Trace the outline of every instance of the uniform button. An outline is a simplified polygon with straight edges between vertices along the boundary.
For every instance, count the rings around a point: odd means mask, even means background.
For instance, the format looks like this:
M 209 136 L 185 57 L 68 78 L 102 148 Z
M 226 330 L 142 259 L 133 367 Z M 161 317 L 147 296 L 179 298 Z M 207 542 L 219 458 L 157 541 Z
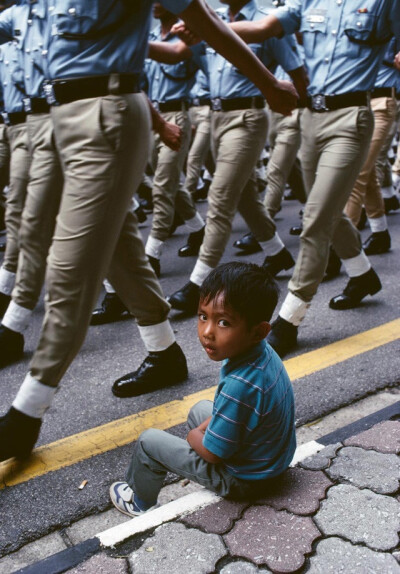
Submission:
M 48 52 L 47 50 L 43 50 L 42 52 L 42 56 L 46 56 Z
M 332 35 L 337 35 L 337 30 L 332 30 Z
M 329 61 L 330 61 L 328 57 L 327 57 L 324 59 L 325 63 L 329 63 Z
M 31 76 L 27 75 L 24 77 L 28 80 L 31 78 L 29 77 Z
M 315 27 L 313 23 L 311 23 L 310 26 L 311 30 L 312 29 Z
M 341 6 L 340 5 L 342 4 L 342 0 L 337 0 L 337 5 Z
M 49 6 L 48 8 L 48 12 L 49 10 L 50 12 L 54 10 L 54 6 Z
M 362 24 L 359 20 L 357 23 L 358 28 L 359 27 L 363 26 L 362 25 Z
M 74 8 L 69 8 L 68 11 L 71 15 L 75 15 L 76 13 L 76 9 Z

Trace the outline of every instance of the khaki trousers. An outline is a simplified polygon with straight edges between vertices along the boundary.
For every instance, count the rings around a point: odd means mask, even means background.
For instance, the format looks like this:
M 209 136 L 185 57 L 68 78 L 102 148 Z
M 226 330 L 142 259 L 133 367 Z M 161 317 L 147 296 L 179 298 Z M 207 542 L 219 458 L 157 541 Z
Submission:
M 391 125 L 385 141 L 382 147 L 376 162 L 376 169 L 377 175 L 381 188 L 386 187 L 392 187 L 393 183 L 392 170 L 392 166 L 388 158 L 388 154 L 393 142 L 394 137 L 395 137 L 400 120 L 400 103 L 395 99 L 395 117 Z
M 54 140 L 53 125 L 50 114 L 36 114 L 27 116 L 27 129 L 31 159 L 30 176 L 25 203 L 22 214 L 20 232 L 20 249 L 16 282 L 12 295 L 13 301 L 22 307 L 33 310 L 37 303 L 43 284 L 46 266 L 46 260 L 54 231 L 56 218 L 59 209 L 63 185 L 63 175 Z
M 268 125 L 267 113 L 265 109 L 249 109 L 244 111 L 212 112 L 211 125 L 212 150 L 216 164 L 215 171 L 208 195 L 208 208 L 205 235 L 200 251 L 199 258 L 202 262 L 213 268 L 217 266 L 223 254 L 231 233 L 232 221 L 238 210 L 259 242 L 267 241 L 274 236 L 276 227 L 264 206 L 257 188 L 255 167 L 266 141 Z
M 271 218 L 274 218 L 280 209 L 286 182 L 296 159 L 301 143 L 301 136 L 300 125 L 301 111 L 298 109 L 292 112 L 292 115 L 287 117 L 270 110 L 270 125 L 268 137 L 270 146 L 273 149 L 267 166 L 267 190 L 264 200 L 264 204 Z
M 208 153 L 210 149 L 210 134 L 211 126 L 210 122 L 211 114 L 210 107 L 206 105 L 202 106 L 191 106 L 189 114 L 191 124 L 195 129 L 195 134 L 191 145 L 189 151 L 187 159 L 185 187 L 188 192 L 192 194 L 196 192 L 198 182 L 202 169 L 205 164 Z
M 19 252 L 19 232 L 20 228 L 22 211 L 24 206 L 29 178 L 29 173 L 31 158 L 28 144 L 27 127 L 25 122 L 17 125 L 7 127 L 7 131 L 10 144 L 10 165 L 9 188 L 6 200 L 6 208 L 5 219 L 7 234 L 7 243 L 3 261 L 3 268 L 10 272 L 16 273 L 17 269 Z
M 7 128 L 4 124 L 0 124 L 0 195 L 9 181 L 10 157 L 10 149 L 9 140 L 7 132 Z
M 31 375 L 39 381 L 50 386 L 56 386 L 81 346 L 86 334 L 93 308 L 106 275 L 140 325 L 154 325 L 166 320 L 169 309 L 154 273 L 148 263 L 136 218 L 129 210 L 132 194 L 141 181 L 148 155 L 150 124 L 148 105 L 142 93 L 80 100 L 53 108 L 51 113 L 54 124 L 55 139 L 64 171 L 64 188 L 52 244 L 49 253 L 46 280 L 47 287 L 45 316 L 38 346 L 31 363 Z
M 392 168 L 392 171 L 397 174 L 400 175 L 400 145 L 398 145 L 396 158 Z M 398 99 L 396 100 L 397 106 L 397 132 L 400 128 L 400 100 Z
M 151 233 L 152 237 L 164 242 L 169 236 L 173 222 L 175 210 L 185 222 L 195 216 L 196 210 L 192 197 L 180 184 L 180 179 L 189 146 L 191 128 L 188 114 L 185 110 L 178 112 L 170 112 L 161 114 L 166 121 L 178 125 L 182 131 L 182 139 L 179 151 L 173 151 L 161 141 L 160 137 L 156 134 L 152 164 L 154 174 L 152 191 L 153 205 L 153 216 Z
M 304 109 L 301 120 L 302 150 L 302 168 L 307 197 L 303 218 L 303 231 L 300 237 L 300 250 L 289 286 L 290 291 L 305 302 L 309 302 L 315 294 L 323 277 L 328 259 L 330 243 L 333 241 L 337 254 L 343 259 L 356 257 L 361 251 L 360 235 L 348 218 L 343 215 L 343 211 L 356 179 L 367 155 L 373 130 L 373 113 L 368 107 L 350 107 L 334 111 L 319 113 Z
M 372 219 L 382 217 L 385 213 L 385 208 L 377 175 L 376 164 L 380 152 L 386 140 L 395 117 L 396 105 L 394 98 L 383 97 L 371 99 L 371 106 L 374 116 L 374 129 L 367 157 L 355 183 L 345 208 L 345 213 L 356 226 L 359 221 L 364 204 L 367 216 Z

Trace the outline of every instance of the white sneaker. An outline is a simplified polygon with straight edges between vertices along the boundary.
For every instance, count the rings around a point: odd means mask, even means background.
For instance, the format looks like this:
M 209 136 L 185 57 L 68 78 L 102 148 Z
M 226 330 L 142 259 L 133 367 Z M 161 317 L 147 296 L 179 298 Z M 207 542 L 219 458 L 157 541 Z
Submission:
M 115 482 L 110 487 L 109 491 L 111 500 L 115 507 L 121 512 L 129 516 L 134 517 L 142 514 L 156 507 L 158 505 L 155 505 L 150 508 L 143 510 L 139 507 L 135 500 L 135 493 L 126 482 Z

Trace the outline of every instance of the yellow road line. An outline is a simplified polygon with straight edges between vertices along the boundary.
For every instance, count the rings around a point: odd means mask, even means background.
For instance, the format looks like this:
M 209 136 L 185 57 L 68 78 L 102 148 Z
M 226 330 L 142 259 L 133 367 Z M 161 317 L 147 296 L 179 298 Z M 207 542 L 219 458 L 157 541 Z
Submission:
M 185 397 L 181 400 L 176 400 L 71 436 L 35 449 L 33 456 L 25 464 L 18 463 L 13 460 L 0 463 L 0 489 L 21 483 L 55 470 L 71 465 L 130 443 L 137 439 L 141 432 L 148 428 L 153 427 L 165 430 L 186 421 L 188 411 L 193 404 L 202 399 L 213 399 L 216 387 L 214 386 Z M 388 323 L 285 361 L 285 365 L 292 381 L 334 365 L 398 339 L 400 334 L 400 318 Z

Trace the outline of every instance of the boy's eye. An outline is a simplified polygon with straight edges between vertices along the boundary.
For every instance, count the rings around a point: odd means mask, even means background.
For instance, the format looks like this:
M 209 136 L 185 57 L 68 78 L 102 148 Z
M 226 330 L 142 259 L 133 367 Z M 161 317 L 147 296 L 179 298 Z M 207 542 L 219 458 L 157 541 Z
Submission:
M 226 320 L 223 319 L 219 320 L 218 324 L 223 327 L 229 327 L 230 325 L 230 323 Z
M 198 314 L 198 319 L 201 321 L 205 321 L 206 319 L 206 318 L 205 314 L 201 313 Z

